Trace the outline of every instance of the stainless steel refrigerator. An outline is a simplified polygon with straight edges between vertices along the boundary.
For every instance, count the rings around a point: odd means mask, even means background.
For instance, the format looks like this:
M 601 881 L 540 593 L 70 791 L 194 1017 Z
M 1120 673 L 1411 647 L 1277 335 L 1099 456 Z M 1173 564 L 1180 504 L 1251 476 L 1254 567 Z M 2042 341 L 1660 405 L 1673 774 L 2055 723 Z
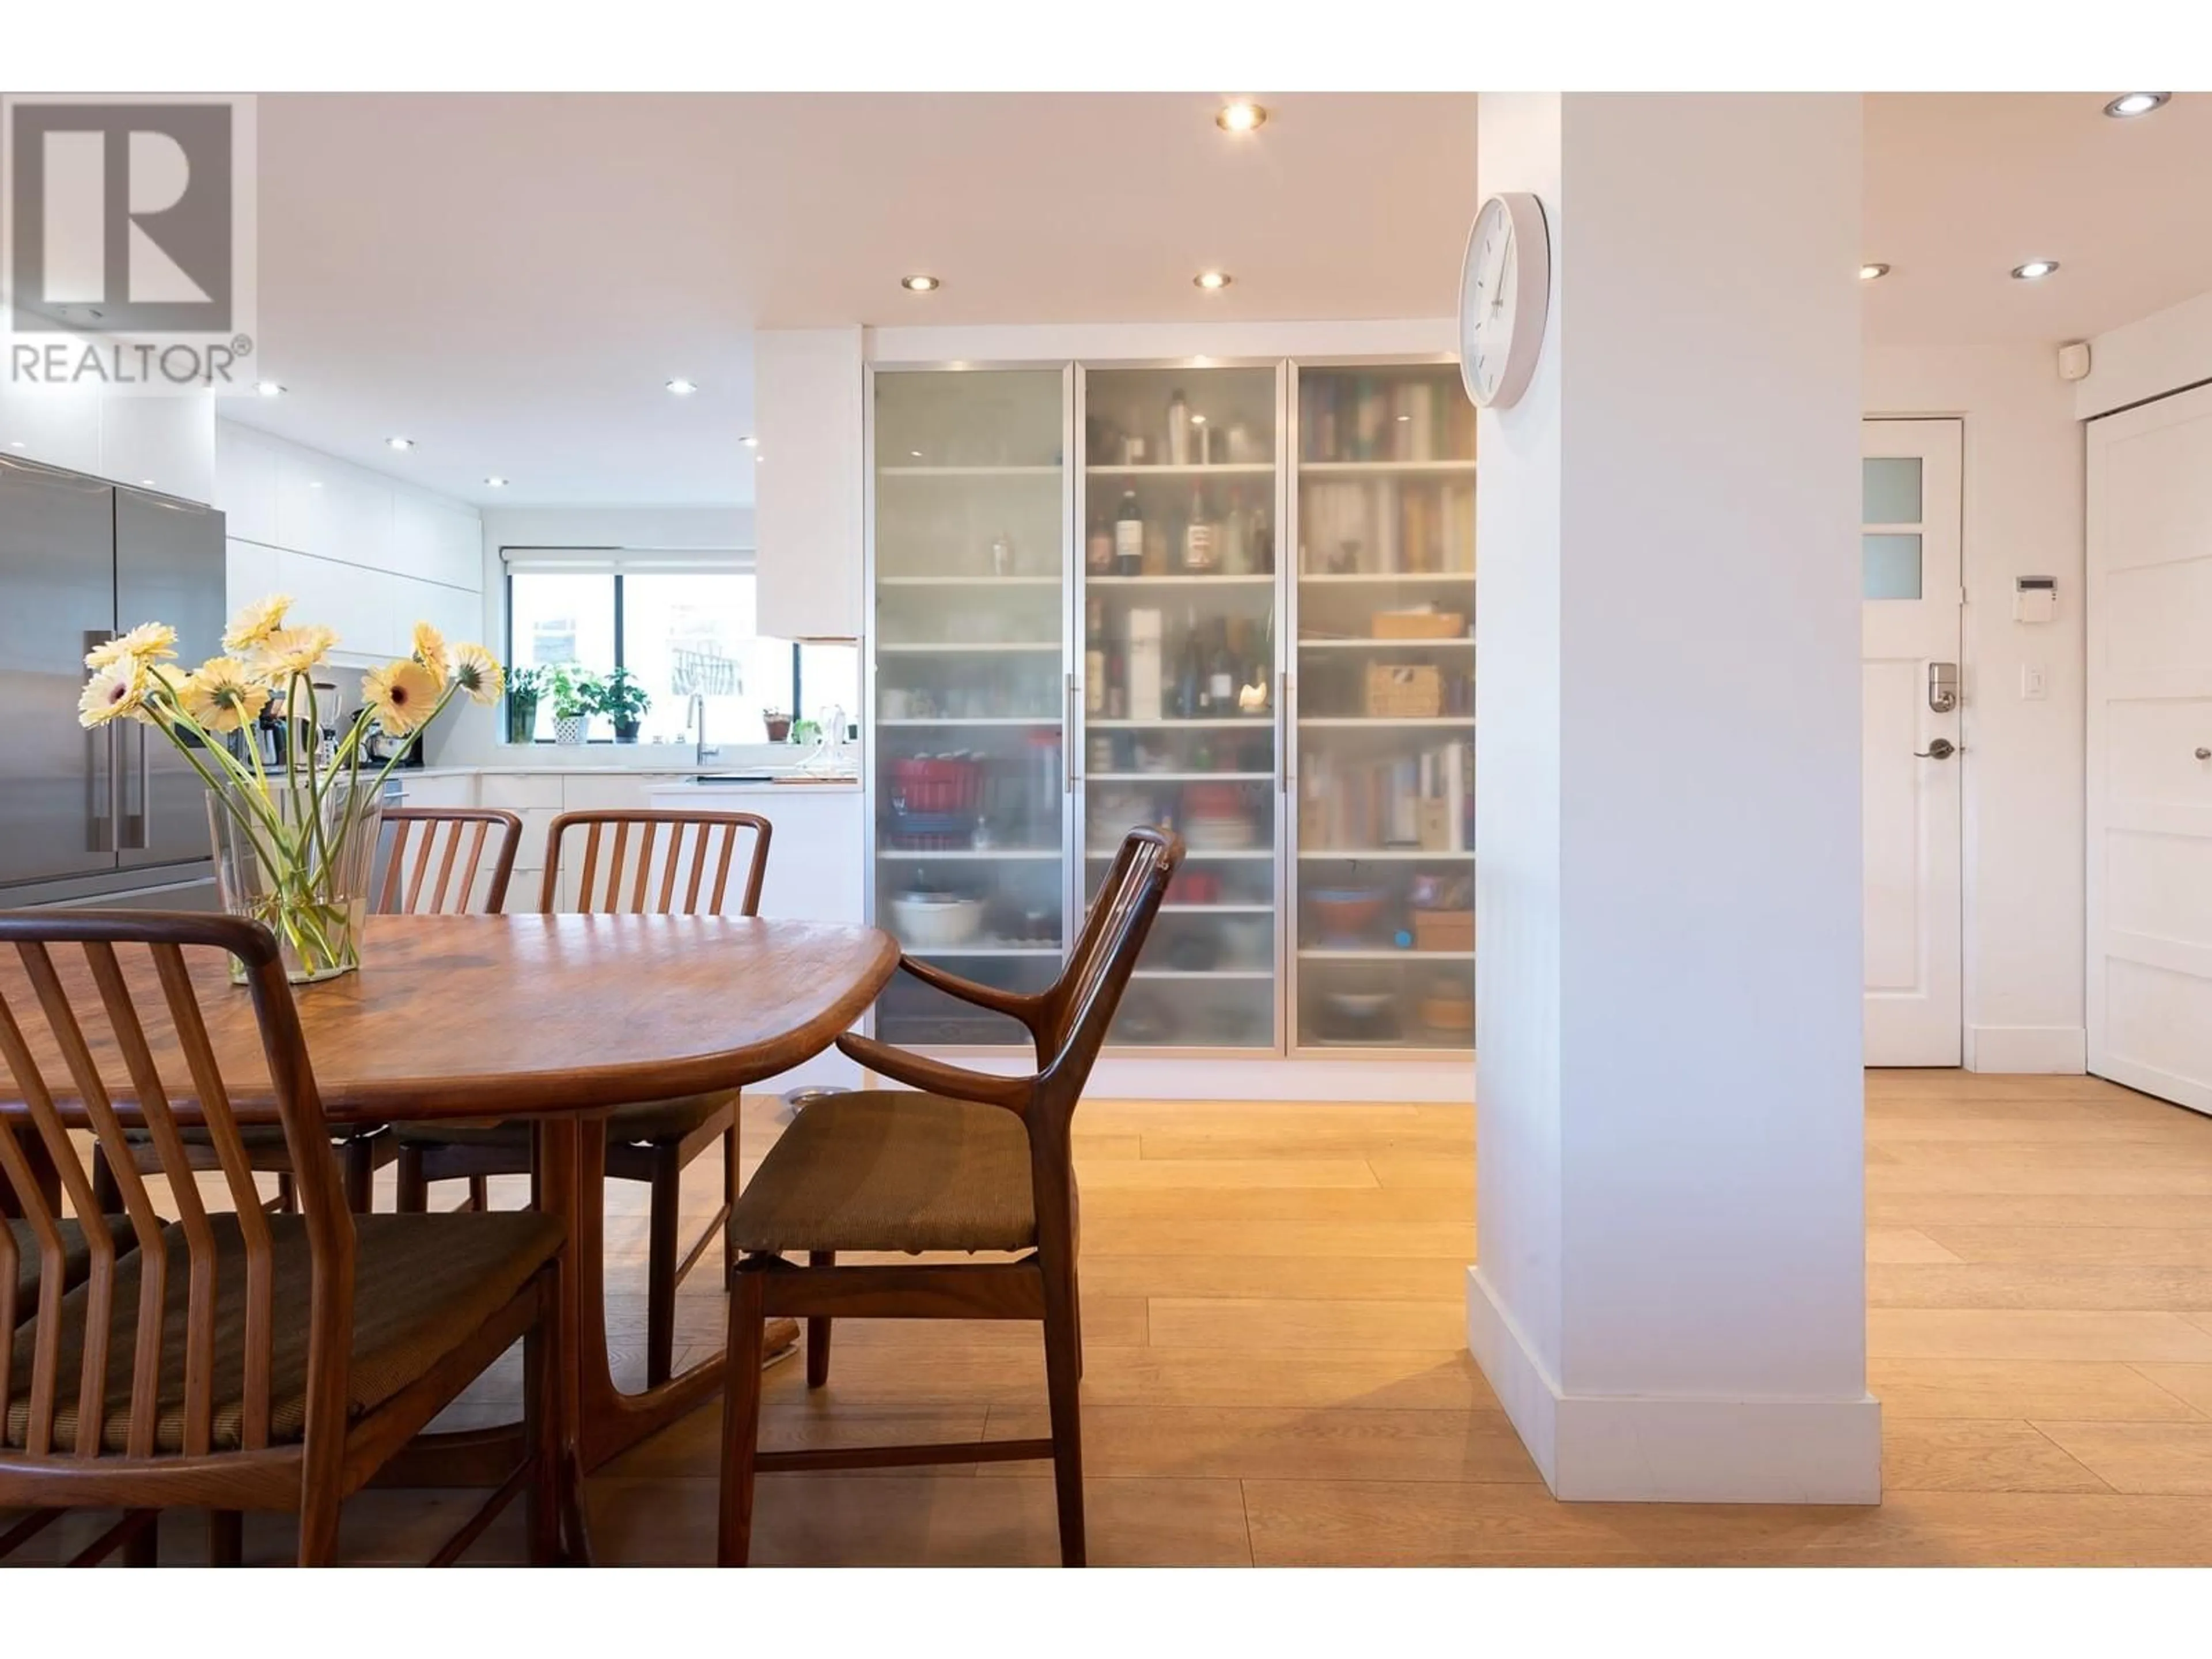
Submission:
M 160 733 L 135 720 L 82 731 L 76 712 L 88 648 L 143 621 L 164 621 L 177 629 L 179 661 L 190 666 L 216 653 L 224 621 L 226 566 L 223 515 L 203 506 L 0 456 L 0 908 L 61 903 L 210 910 L 216 906 L 204 786 L 191 763 Z

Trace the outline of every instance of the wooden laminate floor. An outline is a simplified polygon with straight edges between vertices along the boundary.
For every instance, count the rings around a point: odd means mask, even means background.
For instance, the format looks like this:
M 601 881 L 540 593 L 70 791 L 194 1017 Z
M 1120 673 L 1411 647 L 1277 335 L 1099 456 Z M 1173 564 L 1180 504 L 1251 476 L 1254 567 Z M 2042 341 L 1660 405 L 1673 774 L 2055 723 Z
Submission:
M 1563 1504 L 1552 1499 L 1464 1347 L 1463 1274 L 1473 1253 L 1472 1111 L 1465 1107 L 1088 1103 L 1079 1115 L 1087 1373 L 1083 1387 L 1091 1559 L 1114 1564 L 2212 1564 L 2212 1121 L 2089 1079 L 1980 1078 L 1949 1072 L 1870 1073 L 1867 1117 L 1870 1387 L 1884 1404 L 1885 1500 L 1878 1508 Z M 1043 1433 L 1043 1369 L 1033 1327 L 841 1323 L 830 1387 L 810 1395 L 796 1364 L 770 1372 L 763 1441 L 775 1447 Z M 1007 1564 L 1056 1559 L 1047 1466 L 1001 1464 L 975 1470 L 767 1477 L 761 1484 L 754 1559 L 766 1564 Z M 596 1545 L 606 1563 L 706 1563 L 714 1551 L 718 1420 L 711 1407 L 615 1462 L 589 1483 Z M 422 1559 L 474 1501 L 474 1494 L 370 1492 L 348 1506 L 343 1553 L 362 1562 Z M 643 1188 L 622 1188 L 613 1200 L 617 1366 L 640 1370 Z M 724 1304 L 710 1273 L 686 1285 L 678 1345 L 719 1345 Z M 453 1419 L 510 1415 L 520 1386 L 511 1365 L 486 1378 Z M 510 1516 L 474 1548 L 471 1561 L 519 1559 L 520 1527 Z M 249 1555 L 280 1559 L 289 1547 L 284 1522 L 250 1522 Z M 164 1559 L 197 1559 L 196 1522 L 167 1521 Z M 694 1166 L 686 1196 L 703 1218 L 718 1177 L 711 1158 Z M 757 1158 L 775 1131 L 766 1103 L 748 1109 L 746 1152 Z

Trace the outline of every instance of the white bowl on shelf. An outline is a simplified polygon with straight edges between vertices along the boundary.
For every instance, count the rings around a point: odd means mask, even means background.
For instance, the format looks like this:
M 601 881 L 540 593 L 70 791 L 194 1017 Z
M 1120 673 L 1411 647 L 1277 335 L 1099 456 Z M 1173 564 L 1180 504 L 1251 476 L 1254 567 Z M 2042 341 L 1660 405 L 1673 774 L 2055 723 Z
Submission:
M 902 945 L 915 951 L 950 948 L 969 941 L 979 933 L 986 908 L 983 900 L 947 894 L 906 893 L 893 896 L 890 902 L 893 926 Z

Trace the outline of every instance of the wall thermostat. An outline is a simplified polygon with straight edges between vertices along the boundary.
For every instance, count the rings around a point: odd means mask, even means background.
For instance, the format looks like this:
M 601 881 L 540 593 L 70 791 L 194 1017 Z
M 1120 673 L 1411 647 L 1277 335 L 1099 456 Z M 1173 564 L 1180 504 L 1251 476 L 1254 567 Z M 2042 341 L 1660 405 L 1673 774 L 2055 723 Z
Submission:
M 2056 579 L 2047 575 L 2027 575 L 2016 578 L 2014 612 L 2014 621 L 2027 623 L 2046 623 L 2054 620 L 2056 614 Z

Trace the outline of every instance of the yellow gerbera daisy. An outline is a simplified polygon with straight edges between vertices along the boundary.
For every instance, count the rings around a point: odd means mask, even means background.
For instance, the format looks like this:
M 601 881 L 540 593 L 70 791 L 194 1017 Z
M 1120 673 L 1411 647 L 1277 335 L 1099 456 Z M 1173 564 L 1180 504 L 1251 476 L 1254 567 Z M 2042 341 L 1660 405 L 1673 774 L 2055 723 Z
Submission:
M 224 634 L 222 642 L 225 650 L 233 653 L 246 652 L 260 646 L 282 627 L 293 599 L 288 595 L 274 594 L 242 608 Z
M 95 670 L 103 669 L 126 659 L 142 662 L 173 659 L 176 635 L 173 628 L 156 622 L 141 624 L 89 651 L 84 659 L 86 667 Z
M 450 675 L 451 666 L 447 647 L 441 632 L 428 623 L 418 622 L 414 625 L 412 638 L 414 657 L 442 686 Z
M 496 702 L 504 690 L 504 671 L 495 657 L 483 645 L 465 642 L 453 647 L 453 675 L 456 683 L 478 705 L 489 705 Z
M 302 626 L 281 629 L 266 636 L 249 662 L 251 671 L 258 679 L 280 686 L 287 684 L 295 678 L 310 675 L 339 641 L 334 630 L 320 626 Z
M 143 662 L 134 658 L 125 658 L 96 671 L 82 691 L 79 706 L 81 726 L 88 729 L 101 726 L 117 718 L 135 714 L 141 709 L 150 683 Z
M 204 730 L 219 732 L 235 732 L 256 720 L 270 701 L 270 689 L 255 679 L 246 663 L 234 657 L 217 657 L 203 665 L 177 688 L 176 697 L 182 708 Z
M 363 701 L 386 734 L 401 737 L 414 731 L 428 720 L 437 707 L 443 688 L 422 665 L 410 659 L 395 662 L 367 673 L 362 681 Z

